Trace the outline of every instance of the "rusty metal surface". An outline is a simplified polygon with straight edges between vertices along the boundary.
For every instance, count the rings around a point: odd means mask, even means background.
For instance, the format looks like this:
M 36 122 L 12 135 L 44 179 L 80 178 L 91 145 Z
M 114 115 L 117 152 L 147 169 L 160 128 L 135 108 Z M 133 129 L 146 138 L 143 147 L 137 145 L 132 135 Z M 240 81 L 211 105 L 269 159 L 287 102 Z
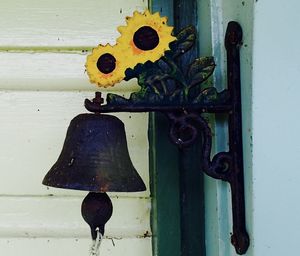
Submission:
M 124 124 L 116 117 L 109 115 L 81 114 L 74 118 L 70 123 L 62 151 L 57 161 L 46 175 L 42 183 L 48 186 L 69 189 L 73 189 L 98 192 L 105 192 L 109 191 L 120 192 L 126 192 L 143 191 L 147 188 L 131 162 L 127 146 Z
M 113 208 L 112 203 L 109 197 L 106 193 L 98 193 L 90 192 L 84 199 L 81 206 L 81 211 L 83 219 L 85 220 L 90 227 L 91 231 L 91 235 L 93 240 L 96 240 L 97 237 L 97 233 L 96 231 L 98 228 L 103 237 L 105 230 L 105 225 L 107 221 L 111 218 L 113 212 Z
M 242 132 L 241 99 L 240 65 L 240 54 L 239 49 L 242 43 L 242 30 L 239 24 L 235 22 L 230 22 L 228 25 L 225 38 L 225 45 L 227 52 L 227 80 L 228 88 L 231 93 L 232 109 L 229 116 L 229 152 L 232 158 L 230 171 L 228 176 L 230 176 L 229 182 L 231 186 L 232 200 L 233 226 L 233 233 L 231 237 L 231 242 L 235 247 L 238 254 L 242 254 L 246 253 L 250 242 L 248 234 L 246 230 L 245 217 L 245 205 L 244 184 L 243 149 Z

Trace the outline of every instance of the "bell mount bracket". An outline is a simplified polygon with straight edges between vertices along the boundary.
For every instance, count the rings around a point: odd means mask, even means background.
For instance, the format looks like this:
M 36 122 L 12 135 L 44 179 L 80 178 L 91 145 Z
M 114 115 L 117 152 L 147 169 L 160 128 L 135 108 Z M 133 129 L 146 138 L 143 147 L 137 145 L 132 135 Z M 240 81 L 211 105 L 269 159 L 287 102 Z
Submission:
M 219 92 L 213 87 L 203 88 L 203 84 L 213 72 L 215 65 L 212 57 L 204 57 L 194 60 L 186 70 L 178 64 L 177 59 L 191 48 L 195 42 L 195 29 L 191 26 L 184 29 L 177 34 L 177 40 L 170 45 L 171 51 L 154 63 L 147 62 L 143 65 L 138 65 L 132 70 L 126 71 L 126 80 L 136 77 L 141 88 L 139 92 L 132 93 L 129 99 L 124 98 L 115 94 L 108 94 L 105 105 L 100 92 L 96 92 L 94 100 L 85 99 L 85 105 L 86 109 L 97 114 L 115 112 L 162 112 L 170 119 L 170 139 L 179 147 L 189 147 L 201 132 L 202 138 L 202 171 L 213 178 L 222 180 L 230 183 L 232 203 L 232 220 L 233 226 L 231 241 L 237 253 L 241 255 L 246 253 L 250 243 L 248 234 L 246 230 L 245 209 L 244 180 L 242 132 L 240 64 L 240 55 L 239 50 L 242 43 L 242 30 L 238 22 L 230 21 L 228 25 L 225 37 L 225 46 L 227 54 L 227 89 Z M 211 158 L 212 142 L 212 133 L 208 121 L 201 115 L 205 113 L 228 113 L 228 132 L 229 148 L 227 152 L 219 152 Z

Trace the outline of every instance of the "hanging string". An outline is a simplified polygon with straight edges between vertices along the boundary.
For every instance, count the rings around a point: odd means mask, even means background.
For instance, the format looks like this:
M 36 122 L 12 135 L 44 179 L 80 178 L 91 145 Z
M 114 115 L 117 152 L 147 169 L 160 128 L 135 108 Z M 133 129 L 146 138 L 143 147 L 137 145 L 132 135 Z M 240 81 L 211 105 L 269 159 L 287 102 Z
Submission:
M 95 240 L 93 240 L 90 251 L 90 256 L 99 256 L 100 254 L 100 247 L 103 237 L 101 233 L 100 232 L 99 228 L 97 228 L 96 231 L 97 232 L 97 236 Z

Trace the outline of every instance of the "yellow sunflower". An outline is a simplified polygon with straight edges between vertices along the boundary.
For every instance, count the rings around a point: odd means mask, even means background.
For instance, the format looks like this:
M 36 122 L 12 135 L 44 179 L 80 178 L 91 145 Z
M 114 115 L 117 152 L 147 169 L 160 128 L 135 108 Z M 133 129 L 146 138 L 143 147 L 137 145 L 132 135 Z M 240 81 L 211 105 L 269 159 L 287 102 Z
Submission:
M 118 27 L 118 31 L 120 32 L 121 36 L 117 40 L 118 43 L 122 45 L 125 49 L 125 54 L 127 54 L 127 64 L 132 68 L 139 63 L 144 63 L 149 60 L 153 62 L 159 59 L 163 55 L 165 51 L 170 49 L 168 44 L 177 38 L 171 35 L 173 28 L 167 25 L 167 17 L 160 17 L 159 13 L 152 14 L 147 10 L 142 13 L 135 11 L 132 17 L 127 17 L 126 20 L 127 26 L 122 26 Z
M 112 46 L 108 44 L 106 45 L 99 45 L 98 47 L 94 48 L 91 54 L 87 56 L 86 69 L 91 83 L 96 83 L 98 86 L 103 87 L 113 86 L 116 83 L 120 82 L 125 76 L 125 71 L 127 67 L 123 56 L 122 51 L 118 45 Z

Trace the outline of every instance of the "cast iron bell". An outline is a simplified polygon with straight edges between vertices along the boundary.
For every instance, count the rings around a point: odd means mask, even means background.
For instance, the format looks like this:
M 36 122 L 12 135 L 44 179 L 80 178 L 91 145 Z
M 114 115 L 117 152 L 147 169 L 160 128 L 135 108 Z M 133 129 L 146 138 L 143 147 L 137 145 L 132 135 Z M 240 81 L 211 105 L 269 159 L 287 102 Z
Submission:
M 105 224 L 110 218 L 113 211 L 113 207 L 110 199 L 105 192 L 125 192 L 144 191 L 146 188 L 144 183 L 132 164 L 128 151 L 124 125 L 119 119 L 111 115 L 93 114 L 80 114 L 73 119 L 69 126 L 62 151 L 57 161 L 43 179 L 43 184 L 48 186 L 60 188 L 90 191 L 82 203 L 81 212 L 84 219 L 89 225 L 91 230 L 91 235 L 94 242 L 91 250 L 97 250 L 98 243 L 96 242 L 98 235 L 100 240 L 104 234 Z
M 99 192 L 126 192 L 143 191 L 147 188 L 131 162 L 128 151 L 124 125 L 118 118 L 110 115 L 96 114 L 80 114 L 71 121 L 66 137 L 62 151 L 57 161 L 44 178 L 43 184 L 48 186 L 68 189 L 72 189 Z

